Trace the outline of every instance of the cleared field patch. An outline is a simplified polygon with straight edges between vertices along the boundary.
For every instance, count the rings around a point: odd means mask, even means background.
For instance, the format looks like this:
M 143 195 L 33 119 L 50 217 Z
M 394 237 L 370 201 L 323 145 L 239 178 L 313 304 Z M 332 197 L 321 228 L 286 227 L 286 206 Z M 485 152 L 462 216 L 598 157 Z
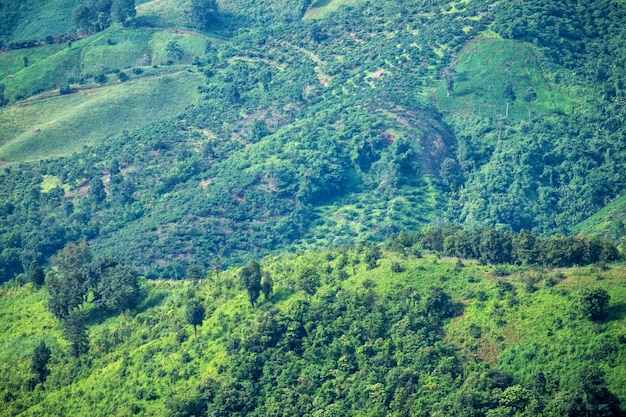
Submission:
M 306 19 L 317 19 L 326 17 L 329 14 L 335 11 L 342 6 L 351 6 L 356 5 L 362 2 L 362 0 L 318 0 L 313 2 L 311 6 L 306 10 L 304 17 Z
M 116 84 L 108 87 L 82 91 L 71 95 L 44 99 L 28 103 L 21 103 L 0 110 L 0 125 L 4 126 L 0 134 L 0 159 L 10 162 L 35 160 L 71 154 L 82 147 L 130 129 L 136 128 L 152 120 L 176 115 L 197 98 L 197 86 L 201 80 L 197 73 L 185 71 L 177 73 Z
M 442 80 L 437 92 L 437 98 L 441 110 L 446 110 L 456 114 L 470 114 L 489 117 L 503 117 L 507 115 L 507 101 L 508 103 L 508 117 L 517 120 L 527 119 L 535 115 L 558 112 L 571 113 L 576 103 L 564 89 L 551 82 L 543 71 L 539 59 L 529 45 L 509 40 L 483 37 L 472 42 L 461 53 L 450 77 L 453 85 L 446 87 L 446 82 Z

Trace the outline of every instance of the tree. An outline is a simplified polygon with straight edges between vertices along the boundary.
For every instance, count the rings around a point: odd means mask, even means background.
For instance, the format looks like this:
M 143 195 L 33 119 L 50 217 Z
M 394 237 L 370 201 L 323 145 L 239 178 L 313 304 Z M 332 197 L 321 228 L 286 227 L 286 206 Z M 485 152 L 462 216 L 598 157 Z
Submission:
M 454 316 L 455 310 L 451 297 L 446 293 L 445 293 L 441 287 L 433 287 L 431 290 L 425 301 L 424 309 L 428 316 L 438 320 Z
M 505 117 L 508 118 L 509 110 L 509 106 L 510 102 L 514 102 L 516 100 L 516 96 L 511 83 L 509 81 L 505 87 L 503 91 L 503 97 L 505 98 L 506 102 L 506 112 Z
M 55 256 L 51 257 L 51 264 L 58 272 L 51 271 L 46 277 L 46 285 L 49 293 L 48 308 L 57 318 L 65 319 L 82 303 L 87 292 L 88 286 L 86 270 L 86 265 L 91 259 L 91 254 L 85 242 L 84 241 L 78 244 L 69 243 Z
M 27 276 L 29 281 L 33 283 L 36 288 L 40 288 L 45 282 L 45 276 L 43 270 L 40 265 L 36 260 L 33 260 L 30 265 L 27 272 Z
M 55 267 L 57 267 L 60 273 L 73 272 L 78 271 L 91 260 L 92 256 L 86 243 L 84 240 L 77 244 L 70 242 L 55 256 L 51 257 L 51 264 Z
M 253 307 L 261 292 L 261 283 L 262 275 L 259 263 L 255 261 L 250 261 L 239 271 L 239 278 L 240 284 L 247 292 L 249 301 Z
M 60 274 L 50 271 L 46 276 L 46 285 L 49 294 L 48 305 L 50 312 L 58 318 L 64 320 L 82 303 L 84 293 L 82 284 L 75 273 Z
M 596 321 L 604 319 L 608 313 L 608 305 L 610 300 L 610 296 L 607 291 L 602 288 L 597 287 L 595 288 L 584 288 L 579 295 L 577 305 L 579 310 L 584 316 Z
M 217 18 L 218 8 L 216 0 L 192 0 L 191 5 L 191 11 L 190 15 L 191 21 L 191 25 L 201 30 L 206 30 L 213 24 L 217 22 Z
M 512 246 L 510 233 L 493 229 L 486 229 L 481 235 L 479 244 L 480 258 L 483 262 L 496 264 L 501 263 L 510 263 Z
M 300 272 L 298 277 L 297 284 L 297 288 L 303 291 L 309 295 L 314 295 L 319 287 L 321 283 L 319 275 L 315 269 L 311 266 L 307 266 Z
M 603 371 L 595 366 L 588 366 L 580 372 L 577 378 L 574 378 L 574 386 L 570 390 L 558 392 L 547 406 L 548 415 L 556 415 L 568 417 L 586 416 L 615 417 L 624 415 L 620 409 L 620 403 L 618 398 L 608 390 L 605 384 Z
M 74 9 L 72 16 L 72 21 L 75 27 L 80 31 L 89 32 L 95 29 L 94 24 L 95 19 L 94 16 L 95 12 L 91 7 L 81 4 Z
M 378 244 L 373 244 L 368 247 L 365 252 L 365 260 L 367 267 L 365 267 L 369 270 L 373 269 L 377 267 L 378 260 L 382 257 L 382 252 Z
M 261 285 L 261 289 L 264 295 L 266 301 L 269 301 L 272 293 L 273 287 L 273 281 L 271 276 L 269 273 L 265 273 L 262 279 Z
M 103 307 L 115 311 L 122 311 L 135 307 L 140 297 L 140 289 L 136 271 L 132 267 L 121 265 L 116 265 L 108 270 L 102 277 L 93 291 L 99 307 Z
M 196 327 L 202 324 L 205 314 L 205 308 L 201 303 L 196 300 L 191 300 L 187 303 L 185 313 L 185 317 L 188 323 L 192 325 L 194 329 L 194 336 L 197 336 Z
M 167 57 L 172 61 L 178 61 L 182 60 L 185 54 L 185 52 L 177 41 L 169 41 L 165 49 Z
M 195 282 L 199 282 L 204 276 L 204 271 L 202 267 L 196 264 L 191 264 L 187 269 L 187 279 L 191 280 Z
M 35 349 L 33 355 L 31 366 L 31 370 L 35 376 L 37 382 L 43 384 L 49 374 L 48 364 L 51 354 L 51 352 L 43 340 Z
M 0 107 L 4 106 L 6 104 L 7 100 L 5 100 L 5 96 L 4 95 L 6 86 L 5 85 L 5 84 L 0 83 Z
M 98 177 L 91 180 L 89 184 L 89 188 L 88 195 L 91 200 L 96 204 L 100 204 L 106 200 L 106 193 L 104 184 L 101 178 Z
M 534 88 L 530 87 L 527 90 L 524 95 L 524 99 L 528 104 L 528 116 L 530 119 L 531 113 L 531 102 L 536 100 L 537 98 L 537 94 Z
M 442 77 L 444 80 L 446 88 L 446 97 L 450 97 L 452 93 L 454 85 L 454 76 L 456 75 L 456 71 L 454 68 L 450 67 L 446 67 L 443 71 L 442 73 Z
M 456 191 L 464 181 L 463 175 L 457 160 L 448 157 L 442 162 L 440 171 L 440 175 L 442 179 L 448 186 L 451 191 Z
M 134 18 L 136 15 L 135 0 L 113 0 L 111 8 L 111 15 L 114 21 L 121 23 L 123 26 L 127 20 Z
M 65 322 L 63 331 L 64 337 L 70 344 L 70 354 L 77 358 L 89 350 L 89 338 L 87 332 L 87 316 L 81 311 L 76 310 L 69 314 Z

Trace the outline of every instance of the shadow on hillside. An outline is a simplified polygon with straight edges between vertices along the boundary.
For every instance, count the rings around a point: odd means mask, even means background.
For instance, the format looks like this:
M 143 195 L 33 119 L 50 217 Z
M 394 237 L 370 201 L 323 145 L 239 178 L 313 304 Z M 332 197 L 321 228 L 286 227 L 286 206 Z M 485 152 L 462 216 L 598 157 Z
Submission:
M 168 295 L 167 291 L 159 289 L 151 289 L 146 295 L 145 293 L 142 300 L 139 304 L 136 309 L 137 312 L 142 312 L 162 304 L 165 299 Z
M 330 4 L 332 0 L 317 0 L 310 6 L 313 8 L 320 8 L 326 6 Z
M 622 302 L 621 302 L 610 306 L 607 311 L 607 321 L 620 320 L 626 317 L 626 303 Z

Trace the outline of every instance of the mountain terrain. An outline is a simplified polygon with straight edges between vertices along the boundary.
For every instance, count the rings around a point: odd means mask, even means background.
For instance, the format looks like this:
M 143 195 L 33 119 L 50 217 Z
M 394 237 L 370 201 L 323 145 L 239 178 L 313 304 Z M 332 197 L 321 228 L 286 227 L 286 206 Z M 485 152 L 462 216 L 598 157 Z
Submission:
M 332 0 L 80 0 L 8 1 L 0 4 L 0 352 L 0 415 L 343 416 L 624 416 L 625 276 L 623 259 L 626 201 L 626 49 L 626 5 L 624 1 Z
M 47 288 L 4 283 L 0 295 L 1 416 L 126 415 L 165 416 L 310 416 L 417 416 L 438 415 L 463 416 L 621 416 L 625 399 L 624 352 L 626 299 L 623 265 L 553 268 L 490 266 L 474 261 L 442 257 L 435 252 L 422 252 L 420 243 L 399 236 L 385 245 L 372 244 L 271 257 L 236 268 L 181 280 L 139 280 L 132 307 L 121 309 L 102 296 L 102 285 L 89 293 L 78 309 L 60 321 L 50 303 L 60 295 L 51 285 L 57 278 L 47 277 Z M 249 284 L 248 278 L 257 274 L 262 289 Z M 101 261 L 86 264 L 92 271 Z
M 68 241 L 86 239 L 93 248 L 141 268 L 151 276 L 181 276 L 190 263 L 235 265 L 273 251 L 352 243 L 361 239 L 381 240 L 401 230 L 416 230 L 432 222 L 458 222 L 471 227 L 487 226 L 545 234 L 573 232 L 577 225 L 623 194 L 623 50 L 621 44 L 624 3 L 612 2 L 608 12 L 594 1 L 570 7 L 568 2 L 459 2 L 455 3 L 338 1 L 296 4 L 276 1 L 217 3 L 201 23 L 191 1 L 136 2 L 134 16 L 119 20 L 114 13 L 106 25 L 78 16 L 79 2 L 51 3 L 60 13 L 47 17 L 40 6 L 9 2 L 4 8 L 4 52 L 0 58 L 3 77 L 0 146 L 3 215 L 2 238 L 5 277 L 19 273 L 33 258 L 43 262 Z M 20 28 L 36 19 L 44 22 L 33 34 Z M 60 30 L 69 19 L 74 19 L 72 30 Z M 622 233 L 611 237 L 619 244 Z

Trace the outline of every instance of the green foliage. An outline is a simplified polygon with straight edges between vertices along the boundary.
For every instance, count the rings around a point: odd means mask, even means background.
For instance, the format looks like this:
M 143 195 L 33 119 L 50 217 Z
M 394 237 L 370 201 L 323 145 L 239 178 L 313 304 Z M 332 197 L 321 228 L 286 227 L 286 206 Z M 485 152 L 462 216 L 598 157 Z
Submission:
M 34 375 L 37 382 L 43 384 L 48 376 L 50 372 L 48 365 L 51 355 L 51 351 L 43 340 L 34 350 L 31 365 L 31 371 Z
M 607 291 L 601 288 L 583 288 L 578 297 L 578 308 L 583 315 L 595 321 L 598 321 L 606 318 L 608 305 L 610 300 L 610 296 Z
M 74 357 L 77 358 L 89 351 L 89 337 L 87 331 L 87 317 L 84 311 L 74 310 L 68 314 L 63 324 L 63 336 L 69 343 L 69 354 Z
M 190 19 L 191 27 L 195 27 L 201 30 L 208 30 L 216 23 L 217 19 L 218 8 L 216 0 L 191 0 Z
M 205 309 L 203 305 L 199 301 L 192 299 L 187 302 L 185 309 L 185 318 L 188 324 L 192 325 L 194 328 L 194 334 L 197 335 L 196 327 L 202 324 L 204 320 L 205 316 Z
M 111 15 L 114 21 L 124 24 L 130 19 L 134 18 L 136 15 L 135 0 L 113 0 L 111 8 Z
M 89 319 L 88 350 L 75 360 L 71 341 L 66 355 L 60 328 L 45 310 L 45 293 L 29 286 L 15 288 L 5 284 L 0 291 L 0 316 L 8 318 L 0 325 L 0 372 L 8 377 L 0 380 L 0 393 L 4 401 L 1 415 L 55 413 L 77 413 L 88 415 L 133 414 L 209 415 L 213 412 L 269 415 L 323 415 L 327 412 L 392 415 L 418 409 L 422 413 L 450 415 L 573 415 L 587 411 L 620 413 L 617 399 L 625 398 L 621 368 L 624 326 L 619 306 L 626 296 L 621 284 L 623 273 L 619 267 L 604 270 L 605 279 L 598 283 L 591 268 L 562 269 L 559 286 L 525 293 L 522 277 L 513 272 L 506 280 L 516 291 L 517 304 L 512 305 L 497 299 L 498 286 L 490 276 L 491 268 L 468 261 L 458 270 L 454 260 L 397 255 L 382 248 L 377 268 L 368 269 L 363 261 L 341 281 L 337 273 L 341 264 L 363 256 L 362 248 L 336 248 L 329 251 L 274 256 L 263 259 L 262 277 L 272 276 L 274 292 L 271 303 L 263 303 L 254 309 L 246 308 L 248 291 L 235 285 L 240 269 L 229 269 L 199 282 L 154 280 L 146 283 L 147 296 L 134 311 L 122 316 L 107 315 L 99 323 Z M 568 313 L 577 303 L 576 297 L 562 294 L 579 286 L 603 287 L 612 296 L 609 318 L 598 327 L 590 321 Z M 52 352 L 44 389 L 29 390 L 33 376 L 30 367 L 33 351 L 43 339 Z M 189 294 L 206 309 L 195 338 L 186 338 L 179 326 L 187 321 Z M 313 264 L 321 279 L 313 296 L 295 291 L 298 273 Z M 88 264 L 94 272 L 109 270 L 111 262 L 96 260 Z M 405 270 L 390 275 L 391 262 L 401 262 Z M 524 269 L 524 277 L 539 277 L 541 271 Z M 85 305 L 80 311 L 93 317 L 91 306 Z M 439 280 L 438 288 L 431 288 L 434 280 Z M 586 369 L 593 364 L 602 371 Z M 475 297 L 482 290 L 487 297 Z
M 37 288 L 41 287 L 45 282 L 45 275 L 39 263 L 34 259 L 29 266 L 27 273 L 27 279 Z
M 239 283 L 246 291 L 248 295 L 248 299 L 252 307 L 254 307 L 255 303 L 259 296 L 262 288 L 261 284 L 262 276 L 261 268 L 259 263 L 255 261 L 249 261 L 246 265 L 241 268 L 239 272 Z

